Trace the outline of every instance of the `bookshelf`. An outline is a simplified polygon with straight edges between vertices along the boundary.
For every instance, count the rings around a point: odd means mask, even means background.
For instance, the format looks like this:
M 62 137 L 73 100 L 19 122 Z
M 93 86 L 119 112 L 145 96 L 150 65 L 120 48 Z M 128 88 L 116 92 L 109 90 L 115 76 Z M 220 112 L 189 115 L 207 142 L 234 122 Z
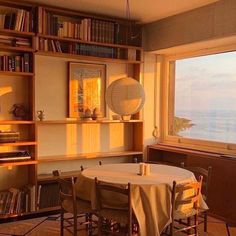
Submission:
M 14 218 L 20 215 L 28 214 L 35 210 L 35 201 L 37 180 L 36 176 L 37 164 L 36 148 L 37 144 L 35 137 L 34 106 L 33 108 L 34 94 L 34 59 L 35 43 L 34 14 L 34 6 L 27 4 L 20 4 L 16 2 L 8 1 L 0 1 L 1 10 L 0 11 L 0 87 L 7 86 L 11 88 L 11 93 L 1 96 L 0 128 L 1 132 L 13 131 L 19 133 L 19 140 L 13 142 L 3 141 L 0 142 L 0 152 L 17 151 L 27 151 L 31 157 L 29 160 L 0 161 L 0 167 L 1 175 L 7 176 L 0 181 L 0 197 L 1 201 L 0 208 L 0 220 Z M 17 115 L 9 114 L 9 111 L 13 105 L 18 103 L 22 104 L 26 110 L 26 113 Z M 9 186 L 7 178 L 11 183 Z
M 7 84 L 13 87 L 12 94 L 5 95 L 8 102 L 3 102 L 5 97 L 1 97 L 0 130 L 13 130 L 20 133 L 20 139 L 15 142 L 0 142 L 0 152 L 12 150 L 26 150 L 31 156 L 31 160 L 0 162 L 0 170 L 10 179 L 4 183 L 0 181 L 0 200 L 6 205 L 3 212 L 3 204 L 0 204 L 0 222 L 34 214 L 51 211 L 57 209 L 57 199 L 45 202 L 41 196 L 53 194 L 58 188 L 51 174 L 43 175 L 39 173 L 39 166 L 61 162 L 80 161 L 99 158 L 135 157 L 141 160 L 143 151 L 143 122 L 139 113 L 135 114 L 130 121 L 109 120 L 109 119 L 90 121 L 67 119 L 67 114 L 63 117 L 56 117 L 52 119 L 41 121 L 36 120 L 35 116 L 37 108 L 36 93 L 37 88 L 36 73 L 37 64 L 36 57 L 41 56 L 52 58 L 56 57 L 68 60 L 74 60 L 86 62 L 112 64 L 131 68 L 132 77 L 139 81 L 142 62 L 142 48 L 141 29 L 132 22 L 132 33 L 126 20 L 103 16 L 99 16 L 48 6 L 41 6 L 34 3 L 5 0 L 0 0 L 0 86 Z M 39 137 L 41 129 L 71 129 L 72 125 L 78 129 L 85 126 L 91 129 L 101 129 L 101 133 L 107 133 L 109 128 L 114 131 L 117 124 L 124 132 L 122 138 L 129 144 L 122 150 L 108 150 L 89 152 L 78 151 L 72 154 L 52 153 L 41 155 L 40 150 L 43 145 Z M 27 117 L 16 118 L 8 112 L 12 105 L 17 102 L 24 104 L 27 111 Z M 66 178 L 78 175 L 79 170 L 73 171 L 64 171 L 62 175 Z M 8 201 L 16 207 L 9 210 L 6 206 Z M 61 147 L 60 140 L 52 143 Z M 131 37 L 133 32 L 136 37 Z M 127 133 L 130 133 L 128 138 Z
M 37 44 L 39 53 L 48 53 L 52 56 L 57 56 L 61 54 L 77 55 L 78 59 L 92 60 L 95 58 L 105 58 L 115 62 L 115 61 L 130 62 L 130 61 L 140 63 L 141 61 L 141 35 L 134 41 L 128 39 L 132 38 L 129 31 L 130 25 L 125 21 L 99 17 L 90 16 L 64 10 L 45 7 L 38 7 L 38 25 Z

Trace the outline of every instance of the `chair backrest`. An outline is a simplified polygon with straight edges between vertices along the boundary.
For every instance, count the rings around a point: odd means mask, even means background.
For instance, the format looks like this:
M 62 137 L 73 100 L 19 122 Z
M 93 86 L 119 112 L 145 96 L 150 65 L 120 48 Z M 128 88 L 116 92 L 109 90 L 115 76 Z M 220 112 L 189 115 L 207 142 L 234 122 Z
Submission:
M 56 179 L 59 185 L 59 198 L 61 207 L 65 210 L 63 206 L 63 201 L 68 200 L 73 206 L 73 211 L 75 215 L 77 210 L 76 203 L 76 196 L 74 184 L 74 178 L 72 177 L 65 179 L 60 176 L 60 171 L 56 170 L 54 172 L 53 170 L 53 175 Z
M 184 205 L 188 204 L 192 204 L 192 207 L 197 210 L 198 210 L 200 196 L 202 184 L 203 176 L 200 176 L 198 181 L 193 182 L 184 184 L 177 184 L 175 180 L 173 183 L 172 194 L 172 219 L 174 219 L 174 214 L 177 208 L 178 206 L 178 208 Z M 185 195 L 187 190 L 188 191 L 189 191 L 186 197 Z
M 207 170 L 201 167 L 188 167 L 184 166 L 184 163 L 181 163 L 181 167 L 194 173 L 194 174 L 197 180 L 200 177 L 198 176 L 203 176 L 202 187 L 202 193 L 206 196 L 206 200 L 207 200 L 209 191 L 210 184 L 211 182 L 212 168 L 210 165 Z
M 131 196 L 131 186 L 129 182 L 126 186 L 121 186 L 113 184 L 100 181 L 96 178 L 95 179 L 96 194 L 97 200 L 97 208 L 98 212 L 105 209 L 122 210 L 128 211 L 127 212 L 129 228 L 131 227 L 132 221 L 132 217 Z M 126 199 L 125 200 L 125 203 L 123 200 L 120 206 L 115 204 L 114 206 L 114 202 L 112 198 L 106 197 L 104 197 L 110 195 L 110 194 L 122 197 L 123 196 L 122 200 Z

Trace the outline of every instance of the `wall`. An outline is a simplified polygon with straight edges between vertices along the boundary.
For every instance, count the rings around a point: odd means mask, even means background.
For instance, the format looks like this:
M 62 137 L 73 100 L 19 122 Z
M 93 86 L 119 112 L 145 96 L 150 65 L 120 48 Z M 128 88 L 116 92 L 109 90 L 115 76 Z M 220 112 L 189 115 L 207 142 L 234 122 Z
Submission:
M 144 44 L 145 49 L 149 51 L 154 51 L 177 46 L 182 45 L 204 41 L 212 39 L 216 39 L 231 36 L 236 34 L 236 0 L 222 0 L 212 4 L 181 14 L 163 19 L 146 25 L 144 28 L 145 39 Z
M 146 146 L 152 144 L 156 143 L 157 141 L 153 136 L 152 134 L 156 125 L 159 129 L 159 115 L 160 103 L 159 105 L 160 100 L 158 96 L 159 96 L 160 92 L 159 90 L 160 86 L 159 87 L 160 78 L 158 75 L 159 70 L 158 63 L 156 55 L 146 52 L 145 51 L 144 55 L 143 75 L 143 84 L 145 92 L 146 98 L 144 107 L 143 111 L 144 127 L 144 153 L 146 157 Z

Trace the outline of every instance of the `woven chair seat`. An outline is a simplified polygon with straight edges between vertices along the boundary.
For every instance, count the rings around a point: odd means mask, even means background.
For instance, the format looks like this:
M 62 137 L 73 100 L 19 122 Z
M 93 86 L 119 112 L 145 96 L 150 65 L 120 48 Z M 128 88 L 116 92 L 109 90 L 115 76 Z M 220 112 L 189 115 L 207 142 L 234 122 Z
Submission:
M 197 210 L 193 208 L 191 208 L 189 209 L 176 211 L 174 217 L 175 220 L 187 219 L 189 217 L 193 216 L 197 214 Z
M 81 214 L 85 213 L 92 212 L 91 205 L 92 204 L 88 201 L 86 201 L 78 199 L 76 201 L 77 210 L 77 214 Z M 62 207 L 68 212 L 73 214 L 73 202 L 69 200 L 64 200 L 62 203 Z

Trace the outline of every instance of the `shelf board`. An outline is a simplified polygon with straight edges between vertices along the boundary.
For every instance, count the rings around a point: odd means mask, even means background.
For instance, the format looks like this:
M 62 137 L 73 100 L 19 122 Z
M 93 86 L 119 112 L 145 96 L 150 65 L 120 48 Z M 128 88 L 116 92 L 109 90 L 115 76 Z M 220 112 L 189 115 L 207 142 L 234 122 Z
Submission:
M 39 125 L 56 124 L 102 124 L 119 123 L 141 123 L 144 121 L 140 120 L 108 120 L 93 120 L 89 121 L 77 120 L 47 120 L 43 121 L 36 121 L 36 124 Z
M 37 53 L 35 54 L 40 55 L 47 56 L 67 58 L 72 58 L 82 60 L 97 61 L 101 62 L 114 63 L 118 63 L 135 64 L 140 64 L 143 62 L 139 61 L 132 61 L 124 59 L 105 58 L 103 57 L 101 57 L 89 56 L 73 54 L 65 53 L 56 52 L 46 51 L 39 50 L 35 52 Z
M 28 37 L 32 37 L 36 34 L 35 33 L 31 32 L 25 32 L 19 31 L 8 29 L 0 29 L 0 34 L 2 34 L 14 36 Z
M 0 45 L 0 49 L 3 50 L 17 52 L 34 52 L 34 49 L 26 47 L 16 47 L 4 45 Z
M 78 43 L 88 44 L 92 45 L 103 46 L 117 48 L 131 49 L 142 50 L 142 47 L 133 46 L 117 44 L 105 43 L 89 41 L 84 41 L 79 39 L 71 38 L 62 37 L 54 36 L 50 35 L 38 34 L 39 37 L 49 39 L 61 41 L 75 42 Z
M 21 141 L 17 142 L 5 143 L 0 143 L 0 146 L 32 146 L 37 144 L 37 142 L 33 141 Z
M 0 162 L 0 167 L 4 167 L 15 166 L 30 165 L 34 165 L 38 163 L 37 161 L 33 160 L 28 160 L 24 161 L 20 161 L 4 162 Z
M 51 207 L 40 209 L 39 209 L 36 211 L 26 212 L 15 214 L 8 214 L 0 215 L 0 223 L 8 222 L 12 220 L 12 221 L 19 220 L 32 219 L 32 217 L 38 217 L 47 216 L 51 213 L 52 214 L 58 214 L 60 209 L 60 206 L 55 206 L 57 207 Z
M 0 125 L 4 125 L 8 124 L 10 125 L 13 124 L 11 125 L 24 124 L 34 124 L 35 122 L 34 121 L 20 120 L 0 120 Z
M 29 76 L 27 77 L 31 76 L 34 76 L 34 73 L 28 72 L 22 72 L 8 71 L 0 71 L 0 77 L 1 75 L 8 76 Z
M 88 159 L 103 158 L 125 156 L 141 155 L 144 153 L 140 151 L 122 151 L 120 152 L 102 152 L 90 153 L 86 153 L 70 155 L 60 155 L 48 156 L 38 157 L 38 163 L 56 162 L 59 161 L 66 161 L 77 160 Z
M 55 176 L 54 178 L 52 174 L 41 174 L 39 175 L 38 175 L 37 179 L 39 182 L 43 182 L 55 180 Z M 67 178 L 74 177 L 78 176 L 81 172 L 82 171 L 69 171 L 67 172 L 61 172 L 60 176 L 61 178 L 65 178 L 65 179 Z

